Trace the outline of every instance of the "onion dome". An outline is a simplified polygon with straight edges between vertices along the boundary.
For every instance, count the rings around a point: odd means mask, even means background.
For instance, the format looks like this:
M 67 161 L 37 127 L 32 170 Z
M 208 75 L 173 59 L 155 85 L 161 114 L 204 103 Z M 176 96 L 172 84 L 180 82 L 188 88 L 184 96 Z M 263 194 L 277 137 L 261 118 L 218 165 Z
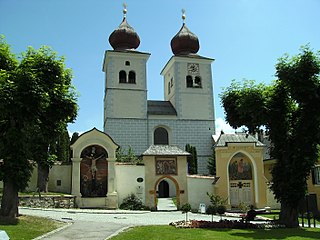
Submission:
M 123 15 L 124 14 L 123 20 L 117 29 L 113 31 L 109 37 L 109 42 L 110 44 L 113 48 L 114 50 L 137 49 L 140 44 L 140 39 L 138 35 L 132 27 L 127 23 L 126 16 L 127 11 L 126 6 L 124 3 Z
M 195 54 L 198 52 L 199 48 L 199 41 L 197 36 L 189 30 L 185 24 L 185 18 L 186 18 L 184 9 L 183 11 L 182 9 L 183 16 L 182 14 L 183 24 L 181 28 L 177 34 L 172 38 L 171 43 L 171 48 L 174 55 L 182 55 Z

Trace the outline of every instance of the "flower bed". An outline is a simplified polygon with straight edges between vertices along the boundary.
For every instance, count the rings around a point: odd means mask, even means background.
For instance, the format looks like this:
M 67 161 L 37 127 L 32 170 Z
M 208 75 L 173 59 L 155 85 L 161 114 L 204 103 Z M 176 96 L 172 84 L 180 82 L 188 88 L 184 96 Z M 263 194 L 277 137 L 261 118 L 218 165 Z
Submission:
M 213 221 L 213 222 L 209 221 L 199 220 L 192 220 L 188 221 L 183 221 L 173 222 L 169 224 L 178 228 L 218 228 L 239 229 L 264 229 L 277 228 L 281 227 L 279 225 L 272 222 L 254 224 L 252 223 L 239 220 L 221 220 L 218 222 Z

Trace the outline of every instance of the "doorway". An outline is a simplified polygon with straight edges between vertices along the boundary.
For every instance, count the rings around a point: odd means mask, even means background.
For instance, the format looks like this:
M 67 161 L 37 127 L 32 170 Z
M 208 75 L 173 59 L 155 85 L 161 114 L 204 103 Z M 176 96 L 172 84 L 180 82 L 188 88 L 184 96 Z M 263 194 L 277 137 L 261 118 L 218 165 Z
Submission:
M 169 196 L 169 184 L 166 180 L 162 180 L 159 184 L 158 189 L 158 194 L 159 198 L 168 198 Z
M 177 184 L 178 184 L 175 180 L 170 178 L 171 177 L 166 177 L 158 180 L 156 186 L 155 185 L 156 189 L 155 199 L 156 207 L 158 211 L 175 211 L 177 210 L 177 206 L 179 206 L 180 201 L 179 188 Z

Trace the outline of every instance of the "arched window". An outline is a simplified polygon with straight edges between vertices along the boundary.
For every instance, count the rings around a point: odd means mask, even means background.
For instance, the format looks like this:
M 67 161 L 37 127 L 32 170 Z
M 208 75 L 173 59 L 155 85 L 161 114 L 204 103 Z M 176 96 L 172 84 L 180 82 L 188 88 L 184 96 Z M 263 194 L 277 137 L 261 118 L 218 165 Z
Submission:
M 169 81 L 168 83 L 168 89 L 167 90 L 169 95 L 171 92 L 171 86 Z
M 136 75 L 134 71 L 130 71 L 129 74 L 129 83 L 134 83 L 135 85 L 136 81 Z
M 159 127 L 155 129 L 154 134 L 154 144 L 157 145 L 167 145 L 169 144 L 168 133 L 166 129 L 162 127 Z
M 130 66 L 130 61 L 125 61 L 125 65 L 128 66 Z
M 127 81 L 126 72 L 123 70 L 122 69 L 119 73 L 119 83 L 126 83 Z
M 195 83 L 194 81 L 195 85 L 194 87 L 196 87 L 201 88 L 202 86 L 201 81 L 201 77 L 200 76 L 196 76 L 195 79 Z
M 193 86 L 193 81 L 192 76 L 188 75 L 187 77 L 186 75 L 186 84 L 187 88 L 192 88 Z

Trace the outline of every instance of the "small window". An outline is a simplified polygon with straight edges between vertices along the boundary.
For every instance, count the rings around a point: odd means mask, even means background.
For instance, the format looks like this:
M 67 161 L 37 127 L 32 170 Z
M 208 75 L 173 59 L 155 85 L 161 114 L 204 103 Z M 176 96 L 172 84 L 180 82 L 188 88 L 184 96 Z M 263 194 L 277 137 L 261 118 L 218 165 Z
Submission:
M 202 87 L 201 80 L 200 76 L 196 76 L 195 79 L 194 83 L 194 87 L 201 88 Z
M 320 166 L 318 166 L 320 165 L 316 166 L 313 168 L 312 175 L 313 184 L 318 185 L 320 185 Z
M 168 87 L 167 91 L 168 89 L 168 94 L 172 93 L 171 92 L 171 85 L 169 81 L 168 83 Z
M 57 180 L 57 184 L 55 185 L 60 186 L 61 186 L 62 182 L 61 180 Z
M 188 75 L 186 78 L 186 82 L 187 88 L 192 88 L 193 86 L 193 81 L 192 76 Z
M 130 61 L 125 61 L 125 65 L 128 66 L 130 66 Z
M 173 76 L 170 81 L 171 87 L 173 87 Z
M 122 69 L 119 73 L 119 83 L 126 83 L 127 82 L 126 77 L 126 72 L 123 70 Z
M 157 145 L 167 145 L 169 144 L 168 133 L 166 129 L 162 127 L 157 127 L 159 128 L 155 129 L 154 134 L 154 144 Z
M 136 75 L 134 71 L 130 71 L 129 74 L 129 83 L 131 83 L 135 84 L 136 82 Z

